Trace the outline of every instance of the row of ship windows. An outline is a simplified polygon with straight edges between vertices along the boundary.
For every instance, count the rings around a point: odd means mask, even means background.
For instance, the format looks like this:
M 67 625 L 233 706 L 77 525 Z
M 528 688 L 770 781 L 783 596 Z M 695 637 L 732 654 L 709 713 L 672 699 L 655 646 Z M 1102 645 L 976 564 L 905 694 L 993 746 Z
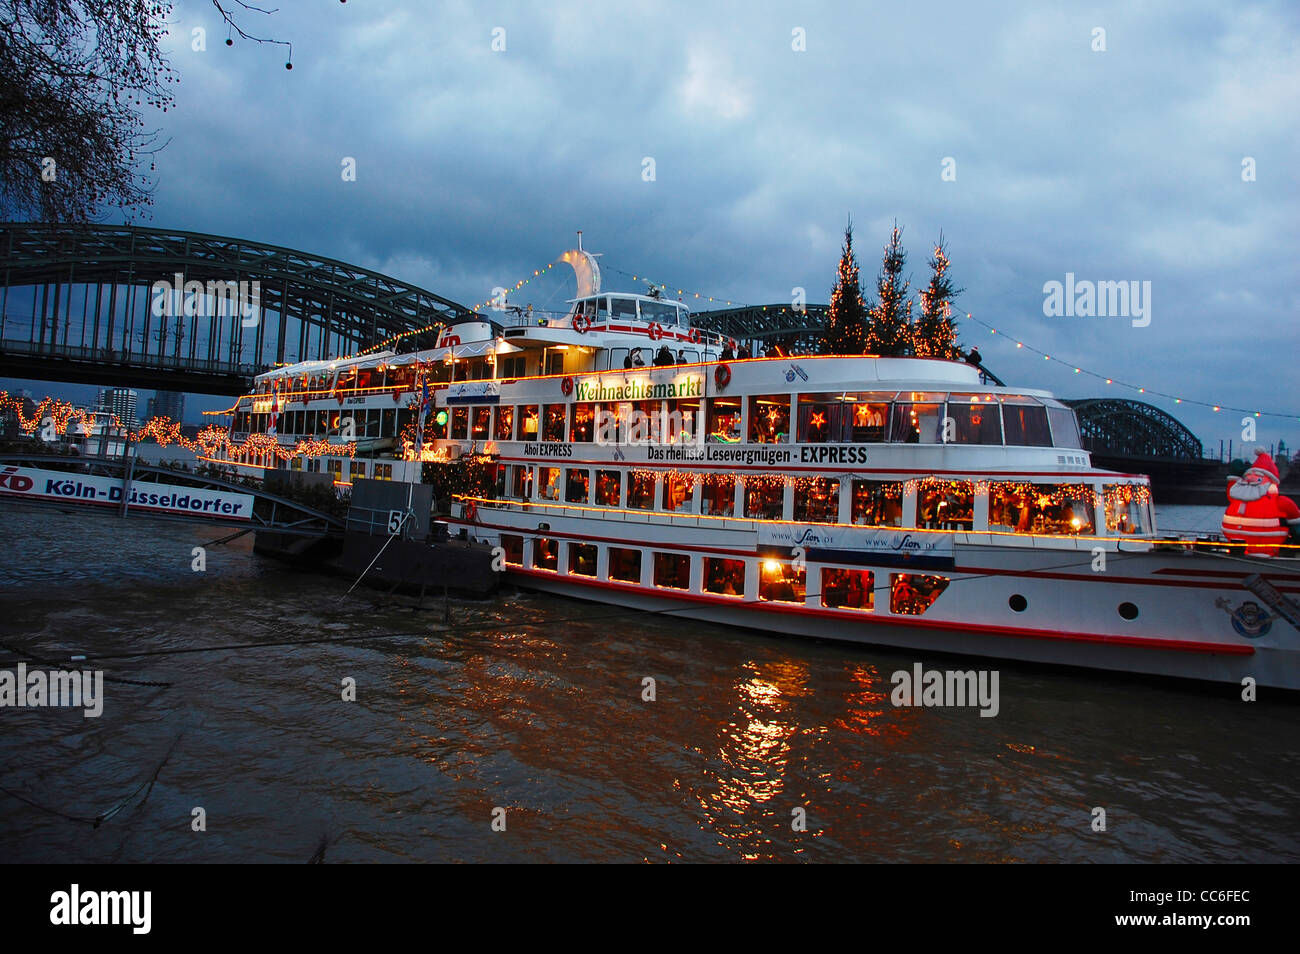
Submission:
M 780 560 L 707 557 L 696 559 L 689 554 L 667 551 L 654 551 L 563 541 L 551 538 L 501 534 L 506 564 L 559 573 L 562 566 L 568 575 L 671 590 L 685 590 L 750 601 L 789 603 L 868 612 L 876 609 L 876 579 L 874 571 L 826 566 L 817 570 L 817 591 L 807 590 L 807 567 Z M 950 583 L 946 576 L 892 572 L 889 576 L 889 612 L 899 615 L 923 615 Z
M 991 530 L 1041 534 L 1094 535 L 1099 506 L 1108 532 L 1131 534 L 1152 532 L 1149 499 L 1142 485 L 1106 484 L 1100 494 L 1089 484 L 1041 484 L 1011 481 L 989 481 L 987 491 L 970 480 L 919 481 L 911 492 L 902 481 L 810 477 L 791 479 L 779 474 L 750 475 L 539 466 L 519 464 L 498 466 L 496 496 L 507 499 L 752 519 L 930 529 Z
M 703 440 L 715 443 L 786 443 L 792 438 L 800 443 L 941 443 L 1082 448 L 1074 410 L 1026 396 L 907 392 L 898 396 L 864 393 L 769 395 L 658 400 L 598 404 L 594 402 L 452 407 L 447 421 L 433 424 L 436 439 L 621 443 L 676 443 L 700 440 L 699 427 L 703 426 Z

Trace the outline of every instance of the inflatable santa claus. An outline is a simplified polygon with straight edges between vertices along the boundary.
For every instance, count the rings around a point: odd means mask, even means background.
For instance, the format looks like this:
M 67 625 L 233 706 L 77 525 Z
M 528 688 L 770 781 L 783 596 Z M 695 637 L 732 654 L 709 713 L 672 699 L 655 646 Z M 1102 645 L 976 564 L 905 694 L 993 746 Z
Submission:
M 1256 448 L 1254 464 L 1239 478 L 1229 478 L 1227 493 L 1229 502 L 1222 519 L 1222 530 L 1227 540 L 1246 544 L 1245 554 L 1275 556 L 1293 528 L 1300 531 L 1300 509 L 1289 497 L 1279 495 L 1280 474 L 1272 458 L 1263 448 Z

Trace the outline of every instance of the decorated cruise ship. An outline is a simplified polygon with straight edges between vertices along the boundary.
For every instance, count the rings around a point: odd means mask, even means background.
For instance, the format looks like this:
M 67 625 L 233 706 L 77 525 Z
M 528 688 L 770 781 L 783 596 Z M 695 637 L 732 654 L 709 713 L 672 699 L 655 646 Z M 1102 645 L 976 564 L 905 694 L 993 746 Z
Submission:
M 234 437 L 271 433 L 277 449 L 240 460 L 240 466 L 328 471 L 342 490 L 361 479 L 422 480 L 427 466 L 479 466 L 489 478 L 479 492 L 458 494 L 445 520 L 453 532 L 497 547 L 505 571 L 519 586 L 623 606 L 775 632 L 889 647 L 1300 689 L 1300 640 L 1293 596 L 1300 591 L 1300 564 L 1291 548 L 1163 538 L 1156 530 L 1148 479 L 1094 468 L 1071 409 L 1043 390 L 990 385 L 975 365 L 947 360 L 861 356 L 748 356 L 744 345 L 694 327 L 686 305 L 648 295 L 603 291 L 595 257 L 579 248 L 562 256 L 578 274 L 578 294 L 563 316 L 472 321 L 441 330 L 435 348 L 401 354 L 392 348 L 336 361 L 301 363 L 263 374 L 234 409 Z M 279 452 L 312 441 L 317 456 Z

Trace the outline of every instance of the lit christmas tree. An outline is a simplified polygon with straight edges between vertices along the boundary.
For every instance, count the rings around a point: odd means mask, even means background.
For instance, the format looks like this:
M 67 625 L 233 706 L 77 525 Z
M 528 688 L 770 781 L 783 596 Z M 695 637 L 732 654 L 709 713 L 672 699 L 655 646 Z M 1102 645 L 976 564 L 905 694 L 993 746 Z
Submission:
M 877 283 L 878 304 L 869 310 L 865 344 L 867 353 L 883 356 L 902 356 L 911 353 L 912 325 L 911 321 L 912 301 L 908 296 L 909 282 L 902 277 L 906 254 L 901 245 L 901 231 L 895 223 L 889 244 L 884 248 L 885 253 Z
M 822 347 L 822 354 L 862 354 L 864 349 L 864 326 L 866 307 L 862 297 L 859 278 L 859 267 L 852 249 L 852 227 L 851 220 L 846 227 L 844 244 L 836 283 L 832 291 L 827 322 L 827 328 Z
M 913 334 L 913 353 L 919 357 L 933 357 L 957 360 L 962 356 L 956 340 L 956 325 L 952 315 L 951 303 L 963 289 L 956 289 L 947 273 L 950 263 L 946 255 L 945 243 L 941 232 L 929 264 L 932 270 L 931 280 L 927 288 L 920 293 L 920 312 Z

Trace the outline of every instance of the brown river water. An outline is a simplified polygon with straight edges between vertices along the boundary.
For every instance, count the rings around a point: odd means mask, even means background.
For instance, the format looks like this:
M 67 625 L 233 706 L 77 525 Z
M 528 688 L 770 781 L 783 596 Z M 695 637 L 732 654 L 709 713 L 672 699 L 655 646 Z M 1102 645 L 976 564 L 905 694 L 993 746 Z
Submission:
M 98 663 L 108 680 L 100 718 L 84 718 L 81 709 L 0 707 L 0 861 L 283 861 L 502 861 L 685 861 L 1246 862 L 1300 861 L 1300 699 L 1241 702 L 1237 690 L 788 639 L 513 590 L 484 602 L 452 601 L 449 628 L 439 598 L 421 608 L 362 588 L 345 598 L 348 580 L 301 573 L 254 555 L 247 539 L 208 548 L 205 572 L 191 569 L 192 548 L 223 536 L 223 528 L 17 509 L 0 507 L 0 669 L 14 670 L 24 655 L 67 660 L 69 654 L 153 653 Z M 893 707 L 890 675 L 919 661 L 929 668 L 997 668 L 1001 676 L 997 717 L 981 718 L 977 708 Z M 1194 530 L 1209 517 L 1191 511 L 1163 524 Z M 1106 831 L 1093 831 L 1093 808 L 1106 809 Z M 355 679 L 355 701 L 343 701 L 343 679 Z M 645 677 L 655 679 L 655 701 L 642 700 Z M 206 831 L 191 830 L 196 807 L 206 814 Z

